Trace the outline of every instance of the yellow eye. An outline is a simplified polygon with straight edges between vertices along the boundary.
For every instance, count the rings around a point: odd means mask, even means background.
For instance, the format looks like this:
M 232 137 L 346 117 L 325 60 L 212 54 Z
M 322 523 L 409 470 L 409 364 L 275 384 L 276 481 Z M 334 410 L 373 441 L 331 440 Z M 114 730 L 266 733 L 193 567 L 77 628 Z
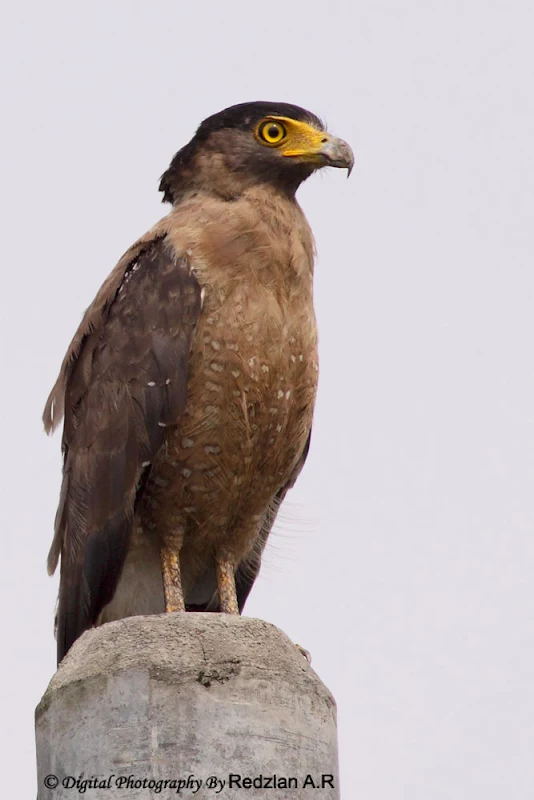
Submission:
M 271 120 L 267 120 L 260 125 L 258 132 L 259 137 L 268 144 L 273 145 L 279 144 L 287 135 L 285 127 L 279 122 Z

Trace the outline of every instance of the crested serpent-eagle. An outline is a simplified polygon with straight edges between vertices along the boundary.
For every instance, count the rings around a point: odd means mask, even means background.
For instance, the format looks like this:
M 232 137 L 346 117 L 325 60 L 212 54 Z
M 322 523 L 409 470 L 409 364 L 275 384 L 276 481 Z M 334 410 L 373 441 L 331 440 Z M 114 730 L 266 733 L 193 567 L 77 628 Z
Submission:
M 58 662 L 88 627 L 132 615 L 190 610 L 240 613 L 259 570 L 261 555 L 279 505 L 300 472 L 308 451 L 317 382 L 317 339 L 313 300 L 313 237 L 294 193 L 314 171 L 326 166 L 353 168 L 353 154 L 347 143 L 330 135 L 316 115 L 291 104 L 256 102 L 232 106 L 202 122 L 192 140 L 175 155 L 159 186 L 172 210 L 124 254 L 91 303 L 69 347 L 43 414 L 48 433 L 64 418 L 62 485 L 48 567 L 51 574 L 61 559 L 57 631 Z

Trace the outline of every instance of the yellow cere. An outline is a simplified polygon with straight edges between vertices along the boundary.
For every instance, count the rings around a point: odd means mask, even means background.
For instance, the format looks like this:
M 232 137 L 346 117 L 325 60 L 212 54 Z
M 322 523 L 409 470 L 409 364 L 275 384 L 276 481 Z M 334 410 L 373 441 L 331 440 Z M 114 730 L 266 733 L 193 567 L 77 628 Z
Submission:
M 285 117 L 271 116 L 260 121 L 255 131 L 256 138 L 263 144 L 280 149 L 282 156 L 308 158 L 313 161 L 319 155 L 324 144 L 329 140 L 329 136 L 323 131 L 319 130 L 307 123 Z

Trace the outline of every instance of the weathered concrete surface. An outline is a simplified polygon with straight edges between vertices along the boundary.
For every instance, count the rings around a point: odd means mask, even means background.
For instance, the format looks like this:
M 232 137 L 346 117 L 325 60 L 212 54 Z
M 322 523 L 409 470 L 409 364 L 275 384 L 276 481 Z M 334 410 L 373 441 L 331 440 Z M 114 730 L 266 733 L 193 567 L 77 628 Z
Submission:
M 292 642 L 277 628 L 260 620 L 216 614 L 174 614 L 129 618 L 88 631 L 76 642 L 54 676 L 36 711 L 38 800 L 57 800 L 79 796 L 86 780 L 84 796 L 93 800 L 187 797 L 233 800 L 267 797 L 271 800 L 288 800 L 315 797 L 327 800 L 339 799 L 337 756 L 336 708 L 332 696 Z M 106 785 L 94 788 L 95 781 L 106 781 Z

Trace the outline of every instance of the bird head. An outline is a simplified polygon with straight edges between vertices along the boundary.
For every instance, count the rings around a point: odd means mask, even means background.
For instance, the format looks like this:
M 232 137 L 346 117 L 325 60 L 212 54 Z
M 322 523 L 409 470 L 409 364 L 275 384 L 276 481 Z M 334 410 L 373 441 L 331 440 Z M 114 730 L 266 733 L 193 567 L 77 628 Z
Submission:
M 163 200 L 175 204 L 190 192 L 208 190 L 229 198 L 241 195 L 247 188 L 262 183 L 269 183 L 292 196 L 300 184 L 315 171 L 326 166 L 346 168 L 349 175 L 354 163 L 353 151 L 346 142 L 329 134 L 320 119 L 312 113 L 294 105 L 284 103 L 254 102 L 232 106 L 204 120 L 199 126 L 193 139 L 175 155 L 169 168 L 161 178 L 160 189 L 164 195 Z

